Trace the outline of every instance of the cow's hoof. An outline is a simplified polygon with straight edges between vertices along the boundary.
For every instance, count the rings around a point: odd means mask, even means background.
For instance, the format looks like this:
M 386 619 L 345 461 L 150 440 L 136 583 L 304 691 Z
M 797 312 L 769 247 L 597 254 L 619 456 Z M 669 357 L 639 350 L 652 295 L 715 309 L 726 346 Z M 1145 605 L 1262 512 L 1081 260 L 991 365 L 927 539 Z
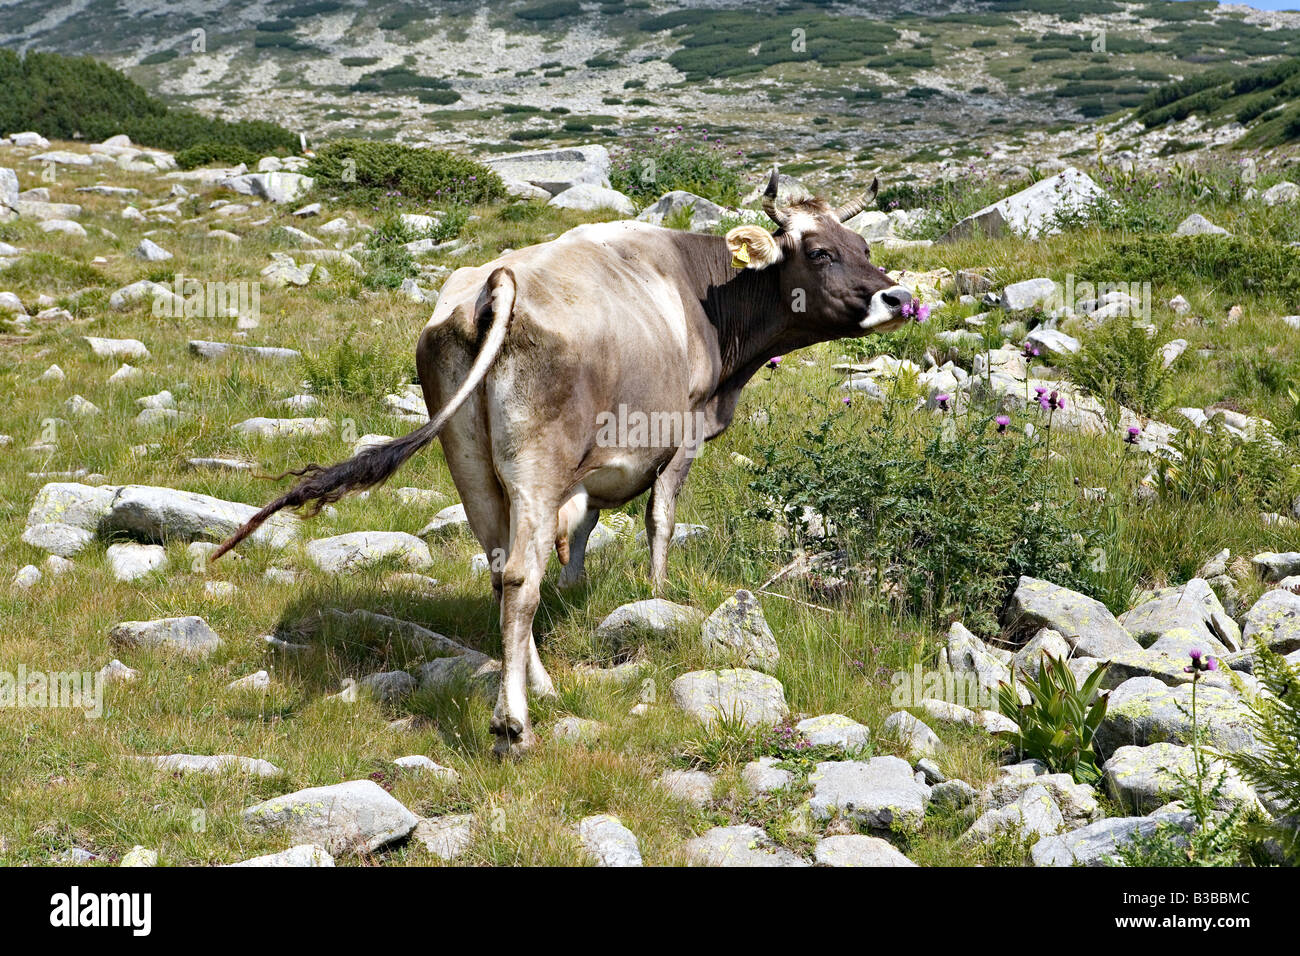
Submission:
M 537 740 L 531 729 L 516 718 L 511 717 L 503 719 L 494 717 L 490 723 L 490 729 L 495 736 L 494 752 L 499 758 L 520 759 L 537 744 Z

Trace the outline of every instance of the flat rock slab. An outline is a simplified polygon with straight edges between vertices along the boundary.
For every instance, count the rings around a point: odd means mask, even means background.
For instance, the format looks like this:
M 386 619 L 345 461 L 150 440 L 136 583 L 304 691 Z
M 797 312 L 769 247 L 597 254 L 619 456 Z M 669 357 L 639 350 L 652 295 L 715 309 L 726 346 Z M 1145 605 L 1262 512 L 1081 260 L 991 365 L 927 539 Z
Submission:
M 1078 655 L 1106 659 L 1113 653 L 1128 650 L 1140 650 L 1141 646 L 1120 624 L 1104 605 L 1089 597 L 1040 579 L 1022 575 L 1012 596 L 1009 615 L 1012 625 L 1036 630 L 1046 627 L 1059 632 Z
M 697 806 L 705 806 L 711 803 L 716 780 L 706 772 L 697 770 L 666 770 L 656 781 L 656 785 L 678 800 L 691 803 Z
M 441 817 L 420 819 L 411 834 L 411 839 L 417 842 L 431 853 L 444 860 L 456 859 L 467 850 L 473 839 L 474 817 L 471 813 Z
M 802 867 L 810 865 L 791 851 L 774 843 L 760 827 L 742 825 L 714 828 L 686 842 L 683 847 L 687 857 L 696 865 L 723 867 Z
M 1167 635 L 1171 634 L 1220 643 L 1229 651 L 1240 650 L 1241 629 L 1227 613 L 1217 596 L 1203 578 L 1193 578 L 1181 586 L 1161 591 L 1152 599 L 1120 615 L 1118 621 L 1142 646 L 1148 647 Z
M 914 832 L 921 828 L 930 795 L 930 788 L 916 781 L 910 763 L 896 757 L 883 756 L 864 761 L 819 762 L 808 779 L 814 790 L 808 805 L 815 820 L 824 821 L 839 815 L 870 827 L 884 829 L 896 828 Z
M 25 543 L 37 547 L 51 554 L 69 559 L 79 553 L 94 540 L 94 533 L 72 525 L 59 522 L 49 522 L 27 526 L 20 539 Z
M 742 780 L 753 793 L 767 793 L 787 787 L 794 781 L 793 772 L 777 767 L 778 759 L 771 757 L 763 757 L 746 764 L 742 771 Z
M 129 485 L 118 488 L 95 529 L 102 538 L 123 534 L 150 542 L 181 541 L 203 541 L 220 542 L 231 535 L 260 510 L 254 506 L 227 501 L 208 495 L 155 486 Z M 299 522 L 294 518 L 276 514 L 250 536 L 250 540 L 276 548 L 285 548 L 298 538 Z
M 1136 814 L 1150 813 L 1163 805 L 1180 798 L 1181 789 L 1173 770 L 1190 777 L 1194 772 L 1194 756 L 1191 748 L 1169 743 L 1158 743 L 1147 746 L 1123 746 L 1116 750 L 1102 767 L 1108 791 L 1118 804 Z M 1238 775 L 1221 761 L 1209 760 L 1208 765 L 1209 782 L 1214 783 L 1222 771 L 1226 771 L 1225 783 L 1218 805 L 1218 809 L 1227 809 L 1234 805 L 1253 805 L 1258 802 L 1254 791 L 1243 782 Z
M 301 353 L 294 349 L 274 347 L 254 346 L 199 340 L 190 340 L 189 345 L 190 351 L 199 358 L 210 360 L 232 357 L 238 357 L 270 362 L 281 362 L 294 361 L 301 358 Z
M 1187 829 L 1195 825 L 1191 814 L 1175 813 L 1141 817 L 1110 817 L 1065 833 L 1040 839 L 1030 850 L 1034 866 L 1112 866 L 1119 850 L 1135 838 L 1152 836 L 1163 823 Z
M 741 589 L 712 612 L 704 622 L 701 629 L 701 638 L 706 654 L 712 661 L 746 667 L 770 673 L 776 669 L 780 656 L 777 644 L 756 597 L 748 590 Z
M 419 821 L 415 815 L 372 780 L 354 780 L 334 785 L 305 789 L 254 805 L 244 811 L 243 818 L 251 829 L 261 831 L 284 828 L 296 840 L 321 846 L 331 853 L 372 852 L 411 833 Z
M 356 572 L 395 558 L 407 567 L 417 569 L 428 568 L 433 562 L 428 546 L 419 537 L 403 532 L 355 532 L 311 541 L 306 546 L 307 557 L 321 570 L 335 574 Z
M 930 727 L 918 718 L 905 711 L 898 711 L 891 714 L 884 722 L 881 729 L 882 735 L 888 739 L 898 741 L 913 758 L 933 755 L 942 748 L 942 742 Z
M 88 344 L 95 356 L 105 358 L 131 358 L 142 359 L 151 357 L 149 351 L 143 343 L 135 339 L 114 339 L 86 336 L 82 339 Z
M 794 728 L 802 733 L 813 746 L 837 746 L 847 750 L 857 749 L 865 746 L 870 737 L 870 728 L 844 715 L 838 714 L 826 714 L 800 720 Z
M 185 616 L 146 621 L 130 621 L 117 624 L 109 632 L 110 642 L 114 647 L 159 650 L 197 656 L 206 656 L 222 644 L 221 639 L 202 617 Z
M 599 867 L 638 867 L 643 865 L 638 838 L 617 817 L 607 814 L 585 817 L 579 823 L 577 829 L 580 840 L 585 850 L 596 862 Z
M 597 636 L 618 642 L 642 634 L 660 636 L 688 629 L 699 624 L 704 615 L 697 609 L 661 599 L 650 599 L 630 603 L 618 607 L 601 621 L 596 630 Z
M 726 669 L 689 672 L 672 681 L 671 692 L 674 702 L 684 711 L 702 721 L 711 723 L 720 718 L 737 719 L 749 726 L 778 723 L 788 715 L 789 709 L 786 703 L 782 683 L 769 675 L 746 669 Z
M 1153 677 L 1137 677 L 1124 682 L 1111 692 L 1105 718 L 1097 730 L 1096 743 L 1100 753 L 1108 754 L 1125 745 L 1143 746 L 1161 742 L 1188 745 L 1192 744 L 1192 726 L 1190 712 L 1193 688 L 1189 682 L 1173 687 Z M 1230 690 L 1203 685 L 1196 688 L 1198 720 L 1201 744 L 1225 752 L 1252 750 L 1257 746 L 1249 711 L 1239 696 Z
M 240 773 L 263 777 L 273 777 L 282 774 L 283 770 L 266 760 L 229 754 L 209 755 L 174 754 L 161 756 L 143 756 L 131 758 L 139 761 L 146 762 L 163 771 L 182 774 L 191 773 L 219 774 L 226 773 Z
M 864 835 L 835 835 L 819 840 L 814 851 L 814 859 L 818 865 L 837 867 L 913 867 L 917 866 L 889 842 L 881 838 Z
M 321 847 L 313 844 L 301 844 L 284 851 L 260 856 L 229 865 L 233 867 L 335 867 L 334 858 Z
M 275 419 L 263 417 L 255 417 L 243 421 L 231 427 L 236 433 L 259 438 L 269 439 L 289 437 L 314 436 L 329 434 L 333 429 L 333 421 L 323 418 L 303 418 Z

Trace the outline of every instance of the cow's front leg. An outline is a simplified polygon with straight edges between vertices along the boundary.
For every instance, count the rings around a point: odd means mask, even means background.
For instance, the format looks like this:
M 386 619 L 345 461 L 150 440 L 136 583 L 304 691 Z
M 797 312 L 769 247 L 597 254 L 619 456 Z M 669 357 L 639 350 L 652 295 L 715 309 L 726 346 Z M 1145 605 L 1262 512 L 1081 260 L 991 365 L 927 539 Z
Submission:
M 585 574 L 585 554 L 589 538 L 600 517 L 600 509 L 587 508 L 580 519 L 573 525 L 568 536 L 568 550 L 567 563 L 562 567 L 557 584 L 562 588 L 568 588 L 580 583 Z
M 520 757 L 535 744 L 528 711 L 527 694 L 531 659 L 536 655 L 532 634 L 532 624 L 540 599 L 540 587 L 547 560 L 553 544 L 556 525 L 554 507 L 512 506 L 512 523 L 515 533 L 502 575 L 502 594 L 501 615 L 503 658 L 500 689 L 490 726 L 496 737 L 495 750 L 500 756 Z M 537 663 L 540 674 L 545 675 L 538 658 Z
M 675 514 L 677 498 L 693 460 L 695 446 L 683 445 L 657 478 L 653 486 L 646 513 L 647 540 L 650 548 L 652 593 L 658 597 L 666 580 L 666 566 L 669 543 L 675 526 Z

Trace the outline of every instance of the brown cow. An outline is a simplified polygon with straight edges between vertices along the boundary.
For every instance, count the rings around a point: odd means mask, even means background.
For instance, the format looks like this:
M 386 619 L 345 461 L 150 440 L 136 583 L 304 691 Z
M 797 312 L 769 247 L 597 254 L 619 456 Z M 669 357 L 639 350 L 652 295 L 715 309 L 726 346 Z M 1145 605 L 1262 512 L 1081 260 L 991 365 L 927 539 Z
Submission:
M 841 224 L 874 199 L 877 182 L 866 196 L 837 210 L 809 197 L 778 208 L 775 169 L 765 192 L 764 209 L 779 228 L 773 233 L 754 224 L 733 228 L 725 237 L 691 234 L 627 220 L 579 226 L 550 242 L 514 251 L 482 266 L 458 270 L 448 279 L 417 347 L 417 368 L 432 419 L 410 434 L 371 448 L 331 468 L 306 467 L 297 486 L 262 510 L 212 556 L 218 558 L 281 508 L 305 506 L 310 515 L 329 502 L 383 482 L 420 449 L 438 437 L 472 529 L 489 559 L 493 586 L 500 603 L 503 652 L 502 681 L 491 725 L 498 753 L 518 755 L 533 743 L 526 693 L 554 693 L 531 633 L 543 575 L 553 546 L 566 563 L 564 582 L 580 576 L 585 545 L 601 509 L 616 508 L 650 489 L 646 518 L 653 586 L 662 585 L 678 493 L 701 442 L 716 437 L 730 424 L 742 387 L 771 357 L 824 341 L 900 326 L 910 294 L 870 263 L 867 242 Z M 610 415 L 679 425 L 667 429 L 613 428 Z

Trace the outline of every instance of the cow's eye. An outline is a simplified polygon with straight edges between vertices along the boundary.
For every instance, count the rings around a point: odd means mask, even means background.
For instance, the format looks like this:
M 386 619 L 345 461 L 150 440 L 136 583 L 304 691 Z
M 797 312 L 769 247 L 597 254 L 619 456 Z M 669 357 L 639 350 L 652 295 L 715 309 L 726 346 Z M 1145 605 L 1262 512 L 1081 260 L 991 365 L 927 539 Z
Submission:
M 824 249 L 814 249 L 809 252 L 809 258 L 814 261 L 823 263 L 832 261 L 833 257 L 830 252 Z

